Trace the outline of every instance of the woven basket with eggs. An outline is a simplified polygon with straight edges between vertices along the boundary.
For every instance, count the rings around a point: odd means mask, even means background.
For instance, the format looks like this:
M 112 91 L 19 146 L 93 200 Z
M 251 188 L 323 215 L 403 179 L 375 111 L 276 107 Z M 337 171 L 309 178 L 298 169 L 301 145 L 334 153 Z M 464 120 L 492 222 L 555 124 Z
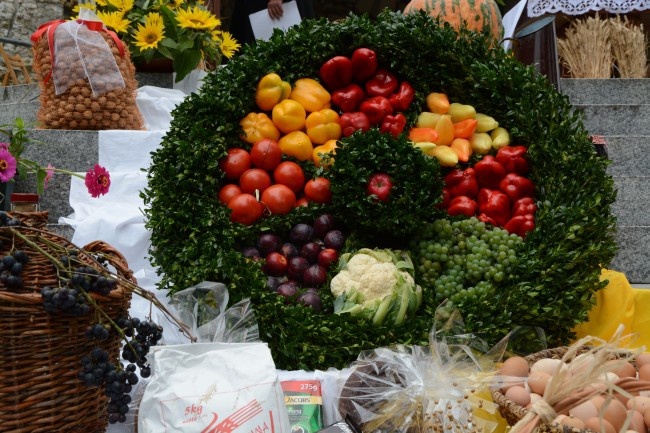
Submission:
M 498 405 L 501 414 L 512 427 L 511 433 L 521 430 L 545 432 L 602 432 L 607 433 L 630 432 L 647 433 L 650 425 L 650 399 L 643 391 L 650 391 L 650 354 L 631 355 L 626 351 L 601 353 L 599 347 L 581 346 L 576 348 L 560 347 L 540 351 L 524 357 L 515 356 L 507 359 L 499 369 L 499 379 L 491 391 L 494 402 Z M 534 430 L 529 430 L 524 426 L 535 418 Z M 553 389 L 547 390 L 553 380 L 558 382 Z

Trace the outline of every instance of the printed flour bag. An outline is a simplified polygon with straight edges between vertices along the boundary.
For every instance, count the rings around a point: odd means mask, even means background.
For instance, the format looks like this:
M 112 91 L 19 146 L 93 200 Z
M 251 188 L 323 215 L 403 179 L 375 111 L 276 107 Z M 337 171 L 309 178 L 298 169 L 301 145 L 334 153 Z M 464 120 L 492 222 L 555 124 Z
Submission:
M 152 347 L 151 358 L 153 374 L 144 392 L 138 411 L 138 433 L 286 433 L 291 431 L 282 389 L 269 348 L 265 343 L 196 343 L 168 346 Z

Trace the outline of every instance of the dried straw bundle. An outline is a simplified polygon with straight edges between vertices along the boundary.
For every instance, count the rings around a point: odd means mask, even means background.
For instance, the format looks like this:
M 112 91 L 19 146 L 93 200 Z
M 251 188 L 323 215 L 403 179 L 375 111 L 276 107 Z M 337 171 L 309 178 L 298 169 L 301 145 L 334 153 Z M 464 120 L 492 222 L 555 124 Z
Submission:
M 610 36 L 613 59 L 615 63 L 615 67 L 620 78 L 646 78 L 648 40 L 644 33 L 643 23 L 638 26 L 631 24 L 626 16 L 623 21 L 618 15 L 616 18 L 610 18 Z
M 568 29 L 564 38 L 557 41 L 558 53 L 562 63 L 573 78 L 610 78 L 611 74 L 612 60 L 610 36 L 611 27 L 608 21 L 597 16 L 574 21 Z

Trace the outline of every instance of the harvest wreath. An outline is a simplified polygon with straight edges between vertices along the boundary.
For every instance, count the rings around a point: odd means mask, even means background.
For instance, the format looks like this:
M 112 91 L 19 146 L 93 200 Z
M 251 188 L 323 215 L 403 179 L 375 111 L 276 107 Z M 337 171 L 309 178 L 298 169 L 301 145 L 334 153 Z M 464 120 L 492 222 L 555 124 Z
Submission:
M 234 302 L 249 297 L 254 304 L 261 338 L 270 345 L 278 369 L 323 369 L 347 366 L 363 350 L 400 343 L 426 345 L 436 309 L 445 298 L 461 312 L 468 329 L 492 345 L 518 324 L 543 327 L 550 347 L 566 344 L 574 335 L 571 328 L 586 319 L 596 292 L 607 283 L 598 281 L 601 269 L 609 264 L 615 253 L 615 219 L 610 210 L 615 197 L 612 178 L 606 174 L 607 160 L 597 155 L 579 113 L 543 78 L 499 49 L 492 49 L 485 36 L 463 29 L 457 31 L 421 13 L 404 14 L 385 11 L 375 19 L 352 15 L 340 21 L 308 20 L 284 33 L 276 32 L 269 41 L 244 48 L 243 54 L 206 78 L 203 87 L 174 110 L 172 126 L 152 158 L 147 187 L 142 193 L 151 239 L 151 258 L 162 274 L 160 287 L 173 292 L 208 279 L 227 284 Z M 454 160 L 431 144 L 413 145 L 415 131 L 427 135 L 422 112 L 435 110 L 434 92 L 489 116 L 508 132 L 511 147 L 523 146 L 528 167 L 524 181 L 534 184 L 534 198 L 525 206 L 535 212 L 524 229 L 507 228 L 502 214 L 470 216 L 471 202 L 453 208 L 445 199 L 455 176 L 467 176 L 480 163 L 497 157 L 497 148 L 475 145 L 470 155 Z M 225 160 L 238 149 L 253 157 L 254 135 L 264 125 L 263 111 L 278 124 L 291 123 L 292 102 L 302 98 L 321 105 L 306 110 L 327 115 L 336 108 L 342 136 L 315 160 L 304 152 L 304 137 L 296 130 L 280 137 L 281 160 L 300 166 L 290 181 L 303 175 L 308 205 L 283 207 L 282 200 L 261 199 L 275 210 L 249 220 L 218 198 L 235 176 L 223 170 Z M 372 128 L 343 119 L 342 100 L 317 100 L 322 91 L 342 85 L 320 68 L 337 56 L 351 59 L 359 47 L 374 52 L 383 79 L 409 83 L 414 93 L 386 125 L 376 119 Z M 329 261 L 342 260 L 329 267 L 325 281 L 316 271 L 302 287 L 277 291 L 278 278 L 267 260 L 256 259 L 251 247 L 275 249 L 289 238 L 298 247 L 316 239 L 319 247 L 334 250 Z M 362 306 L 355 291 L 333 294 L 329 286 L 345 287 L 346 282 L 332 281 L 344 272 L 352 274 L 361 262 L 390 268 L 397 283 L 390 302 Z M 275 91 L 277 109 L 259 93 L 267 87 Z M 375 100 L 376 106 L 356 110 L 370 115 L 382 106 Z M 306 307 L 282 295 L 300 296 Z

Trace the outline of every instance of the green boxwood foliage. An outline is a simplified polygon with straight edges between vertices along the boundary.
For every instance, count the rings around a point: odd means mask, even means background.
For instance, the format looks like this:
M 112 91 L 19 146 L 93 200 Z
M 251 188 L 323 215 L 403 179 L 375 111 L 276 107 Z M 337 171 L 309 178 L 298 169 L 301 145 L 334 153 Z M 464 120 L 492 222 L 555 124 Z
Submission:
M 350 55 L 355 48 L 364 46 L 376 50 L 382 64 L 416 87 L 416 100 L 407 114 L 412 125 L 429 91 L 445 92 L 450 100 L 473 105 L 478 111 L 492 116 L 511 133 L 513 143 L 528 145 L 532 169 L 530 177 L 537 187 L 537 228 L 527 236 L 520 252 L 517 270 L 502 285 L 495 299 L 467 303 L 482 312 L 463 311 L 468 329 L 494 344 L 517 324 L 544 327 L 550 346 L 567 344 L 574 335 L 571 328 L 585 320 L 594 300 L 594 293 L 606 285 L 599 280 L 601 267 L 607 267 L 615 253 L 615 220 L 610 208 L 616 197 L 612 178 L 606 174 L 608 160 L 596 154 L 578 111 L 541 76 L 499 49 L 489 49 L 484 36 L 464 30 L 459 33 L 421 13 L 405 15 L 385 10 L 375 19 L 352 15 L 340 21 L 308 20 L 284 33 L 277 31 L 270 40 L 246 48 L 243 54 L 207 77 L 202 88 L 174 109 L 172 126 L 153 156 L 148 175 L 148 186 L 143 192 L 148 228 L 151 232 L 151 258 L 162 274 L 161 287 L 172 292 L 205 280 L 222 281 L 228 286 L 233 302 L 247 297 L 253 301 L 262 339 L 270 345 L 278 369 L 322 369 L 347 366 L 362 350 L 399 343 L 427 344 L 436 305 L 429 288 L 425 288 L 424 304 L 419 314 L 399 328 L 373 327 L 365 322 L 331 314 L 332 297 L 324 294 L 325 313 L 316 313 L 307 308 L 288 306 L 265 288 L 265 279 L 258 265 L 245 260 L 238 251 L 241 245 L 251 244 L 263 229 L 285 232 L 295 222 L 308 222 L 328 207 L 300 208 L 285 217 L 273 217 L 251 227 L 230 224 L 227 208 L 218 202 L 217 192 L 224 181 L 218 163 L 230 147 L 246 147 L 240 137 L 239 120 L 255 109 L 254 100 L 256 82 L 266 73 L 275 72 L 291 83 L 302 77 L 318 77 L 319 65 L 334 55 Z M 431 220 L 441 216 L 432 211 Z M 427 218 L 416 213 L 412 219 Z M 369 215 L 358 215 L 359 221 Z

